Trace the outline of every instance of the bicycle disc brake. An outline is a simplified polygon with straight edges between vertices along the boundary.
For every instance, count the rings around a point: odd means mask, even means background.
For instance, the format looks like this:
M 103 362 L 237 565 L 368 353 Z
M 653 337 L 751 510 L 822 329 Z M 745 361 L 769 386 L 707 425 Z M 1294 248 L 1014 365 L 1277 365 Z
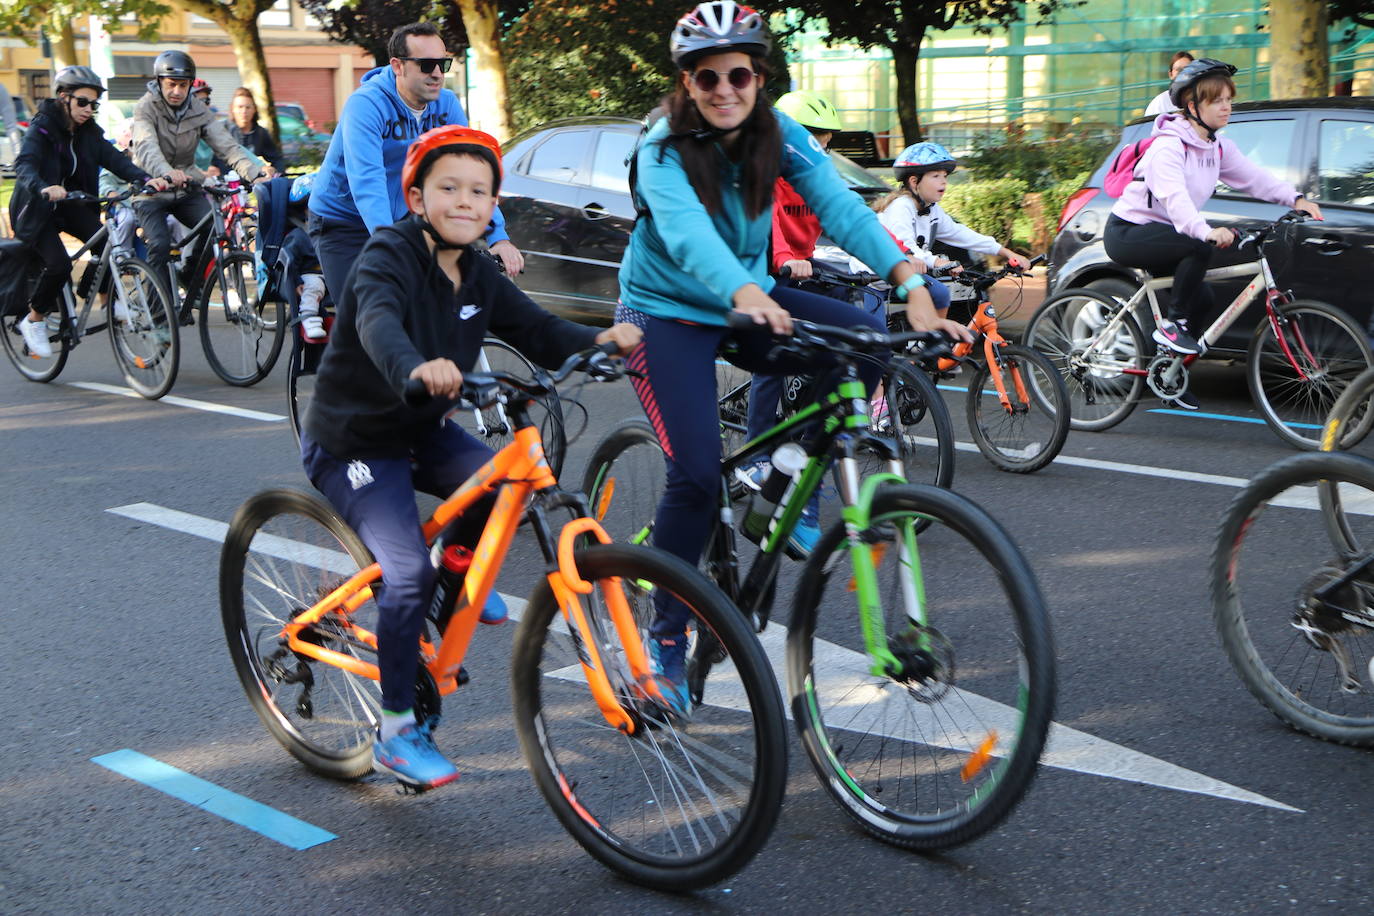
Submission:
M 1175 354 L 1162 354 L 1153 357 L 1147 368 L 1146 380 L 1149 388 L 1158 397 L 1165 400 L 1175 399 L 1187 389 L 1188 374 L 1181 357 Z
M 1316 649 L 1329 653 L 1339 668 L 1341 692 L 1350 694 L 1362 692 L 1362 686 L 1354 671 L 1354 666 L 1349 650 L 1338 635 L 1351 629 L 1351 624 L 1344 618 L 1340 606 L 1316 598 L 1316 591 L 1344 575 L 1344 571 L 1336 567 L 1324 566 L 1315 571 L 1298 591 L 1298 610 L 1289 624 L 1301 633 L 1305 640 Z M 1347 604 L 1353 609 L 1363 607 L 1358 588 L 1348 584 L 1331 596 L 1331 601 Z M 1374 681 L 1374 663 L 1371 663 L 1371 681 Z
M 901 664 L 901 669 L 891 675 L 895 680 L 906 685 L 908 693 L 917 701 L 928 704 L 941 701 L 953 685 L 955 677 L 954 649 L 952 644 L 936 627 L 911 625 L 902 633 L 888 637 L 888 648 Z

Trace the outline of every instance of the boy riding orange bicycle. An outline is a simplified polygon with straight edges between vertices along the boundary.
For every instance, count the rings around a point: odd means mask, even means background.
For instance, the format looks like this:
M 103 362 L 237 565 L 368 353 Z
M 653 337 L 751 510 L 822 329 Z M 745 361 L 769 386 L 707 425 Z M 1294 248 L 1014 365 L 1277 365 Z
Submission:
M 446 497 L 492 457 L 491 450 L 442 418 L 459 395 L 463 372 L 473 367 L 485 333 L 501 336 L 541 366 L 554 367 L 570 355 L 595 344 L 612 342 L 625 353 L 639 342 L 639 329 L 623 324 L 598 332 L 546 314 L 470 247 L 490 223 L 501 181 L 500 146 L 489 134 L 450 125 L 426 133 L 409 148 L 401 180 L 412 216 L 377 232 L 364 248 L 339 303 L 330 343 L 319 368 L 314 396 L 303 423 L 301 450 L 307 474 L 378 559 L 385 587 L 379 591 L 377 646 L 383 713 L 373 753 L 374 766 L 417 788 L 431 788 L 457 779 L 457 771 L 433 743 L 432 723 L 416 720 L 414 690 L 419 640 L 436 577 L 414 500 L 416 489 Z M 470 508 L 448 540 L 473 547 L 491 506 L 489 498 Z M 402 396 L 408 379 L 419 379 L 433 399 L 423 407 L 407 407 Z M 494 591 L 483 612 L 483 622 L 500 623 L 507 614 Z

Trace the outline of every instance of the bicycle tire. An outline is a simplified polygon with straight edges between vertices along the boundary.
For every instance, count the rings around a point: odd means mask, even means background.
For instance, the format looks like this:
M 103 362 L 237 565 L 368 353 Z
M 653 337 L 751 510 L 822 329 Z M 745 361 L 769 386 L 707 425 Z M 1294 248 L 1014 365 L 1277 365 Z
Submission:
M 315 392 L 315 372 L 304 372 L 305 348 L 312 345 L 300 340 L 300 333 L 293 324 L 291 331 L 292 335 L 295 339 L 291 341 L 291 352 L 286 358 L 286 412 L 291 421 L 291 435 L 296 438 L 296 447 L 299 451 L 301 445 L 301 425 L 305 420 L 305 410 L 310 404 L 310 398 Z
M 1355 378 L 1335 402 L 1324 424 L 1321 447 L 1323 451 L 1350 450 L 1359 445 L 1374 426 L 1374 369 L 1369 369 Z
M 538 399 L 531 405 L 530 413 L 541 433 L 547 463 L 556 477 L 561 473 L 567 449 L 566 431 L 561 403 L 556 396 Z M 452 414 L 452 420 L 479 441 L 497 451 L 514 440 L 514 432 L 504 404 L 499 403 L 483 410 L 463 409 Z M 487 336 L 483 342 L 474 372 L 502 371 L 524 378 L 534 378 L 536 371 L 534 365 L 517 350 L 501 340 Z
M 1337 307 L 1313 300 L 1297 300 L 1277 307 L 1284 319 L 1284 342 L 1281 346 L 1267 317 L 1258 326 L 1249 347 L 1246 373 L 1252 397 L 1269 427 L 1288 444 L 1311 451 L 1320 447 L 1324 425 L 1341 393 L 1362 373 L 1374 365 L 1374 359 L 1364 330 Z M 1293 354 L 1299 374 L 1285 352 Z
M 592 514 L 615 541 L 625 543 L 648 543 L 652 536 L 654 518 L 666 481 L 666 466 L 662 447 L 652 427 L 644 420 L 632 419 L 621 422 L 597 444 L 584 472 L 581 490 L 588 495 Z
M 698 706 L 688 723 L 646 712 L 633 736 L 609 727 L 594 703 L 577 665 L 582 645 L 571 639 L 547 580 L 532 592 L 514 640 L 511 686 L 516 727 L 525 760 L 542 795 L 564 827 L 593 857 L 635 883 L 662 890 L 685 891 L 707 887 L 736 873 L 759 851 L 776 823 L 786 783 L 786 724 L 776 679 L 760 645 L 740 614 L 719 589 L 686 563 L 652 547 L 599 543 L 574 552 L 577 572 L 598 587 L 585 603 L 605 670 L 622 698 L 643 695 L 634 682 L 598 596 L 605 587 L 623 587 L 632 605 L 648 606 L 656 593 L 670 592 L 691 610 L 689 629 L 694 640 L 714 635 L 727 657 L 717 665 L 720 705 Z M 647 642 L 647 614 L 636 614 Z M 737 678 L 726 679 L 724 670 L 732 667 Z
M 900 676 L 872 675 L 860 619 L 839 609 L 856 606 L 853 559 L 844 525 L 834 524 L 825 532 L 801 572 L 787 644 L 790 707 L 807 754 L 822 785 L 850 818 L 879 839 L 909 849 L 938 850 L 969 842 L 992 829 L 1011 813 L 1033 780 L 1053 714 L 1055 698 L 1054 651 L 1048 612 L 1031 567 L 1004 529 L 975 503 L 947 490 L 911 484 L 881 487 L 874 495 L 870 525 L 862 535 L 870 545 L 890 545 L 919 518 L 934 523 L 917 540 L 922 561 L 912 581 L 902 582 L 908 563 L 898 556 L 899 546 L 883 550 L 876 560 L 889 650 L 902 657 Z M 912 626 L 900 596 L 913 586 L 930 598 L 926 626 Z
M 1374 746 L 1374 674 L 1368 667 L 1374 659 L 1374 617 L 1369 611 L 1374 584 L 1367 573 L 1335 591 L 1327 602 L 1315 597 L 1318 587 L 1331 583 L 1374 551 L 1374 518 L 1368 506 L 1374 499 L 1374 462 L 1336 451 L 1294 455 L 1270 466 L 1241 489 L 1226 510 L 1215 541 L 1209 571 L 1215 625 L 1229 661 L 1248 691 L 1278 718 L 1299 731 L 1334 742 L 1365 747 Z M 1313 489 L 1359 498 L 1364 509 L 1341 516 L 1348 526 L 1343 533 L 1332 527 L 1326 495 L 1314 506 Z M 1340 661 L 1342 654 L 1355 681 L 1348 690 Z
M 111 344 L 116 363 L 129 386 L 146 399 L 155 400 L 165 396 L 174 386 L 179 368 L 180 336 L 165 286 L 150 265 L 138 257 L 129 256 L 119 260 L 111 296 L 123 301 L 129 317 L 124 323 L 111 319 L 109 326 Z
M 281 300 L 262 301 L 257 294 L 256 265 L 252 255 L 241 251 L 232 251 L 221 256 L 209 281 L 202 285 L 198 306 L 200 339 L 207 361 L 214 372 L 227 384 L 238 387 L 252 386 L 270 374 L 280 354 L 286 331 L 285 305 Z M 220 295 L 219 304 L 211 301 L 217 290 Z
M 374 559 L 342 517 L 316 496 L 289 488 L 260 492 L 240 507 L 229 525 L 220 560 L 220 597 L 222 621 L 231 658 L 248 699 L 270 733 L 286 750 L 313 771 L 336 779 L 356 779 L 371 771 L 373 734 L 380 717 L 380 682 L 292 653 L 280 640 L 281 628 Z M 351 627 L 332 616 L 313 629 L 310 637 L 324 646 L 376 663 L 375 652 L 349 637 Z M 370 601 L 348 618 L 377 633 L 375 601 Z
M 46 383 L 56 378 L 64 368 L 69 355 L 70 342 L 64 328 L 56 334 L 48 334 L 53 350 L 52 356 L 46 358 L 30 353 L 17 324 L 29 313 L 26 306 L 19 315 L 3 318 L 3 331 L 0 335 L 7 357 L 22 376 L 33 382 Z
M 873 417 L 873 429 L 880 435 L 890 436 L 896 440 L 907 482 L 928 484 L 949 489 L 954 479 L 956 457 L 955 438 L 952 418 L 936 383 L 912 360 L 895 355 L 883 377 L 883 396 L 887 409 L 885 415 Z M 885 463 L 866 459 L 860 454 L 860 477 L 886 470 Z
M 986 458 L 999 469 L 1014 473 L 1030 473 L 1040 470 L 1052 462 L 1062 449 L 1070 427 L 1068 393 L 1062 376 L 1049 359 L 1037 351 L 1017 345 L 1005 345 L 996 349 L 995 361 L 1011 406 L 1003 407 L 992 379 L 994 369 L 992 363 L 980 362 L 970 377 L 966 406 L 967 421 L 975 443 Z M 1023 399 L 1018 392 L 1018 378 L 1028 395 Z
M 1070 427 L 1075 430 L 1104 431 L 1124 421 L 1140 401 L 1144 387 L 1144 375 L 1125 374 L 1117 364 L 1143 370 L 1151 352 L 1133 315 L 1127 314 L 1108 355 L 1114 364 L 1104 366 L 1099 359 L 1081 364 L 1079 356 L 1124 304 L 1089 289 L 1068 289 L 1047 300 L 1036 309 L 1025 329 L 1022 343 L 1048 357 L 1064 379 L 1070 407 Z

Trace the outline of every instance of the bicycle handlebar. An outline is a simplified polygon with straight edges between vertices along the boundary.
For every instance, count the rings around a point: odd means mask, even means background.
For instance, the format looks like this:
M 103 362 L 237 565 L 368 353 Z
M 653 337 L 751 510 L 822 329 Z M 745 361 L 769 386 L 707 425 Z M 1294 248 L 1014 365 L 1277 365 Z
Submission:
M 792 336 L 775 335 L 779 348 L 797 353 L 804 353 L 819 350 L 832 352 L 838 347 L 859 355 L 886 355 L 894 351 L 904 350 L 909 343 L 916 343 L 919 349 L 929 356 L 947 355 L 946 351 L 951 352 L 951 339 L 941 331 L 910 331 L 890 333 L 860 326 L 849 328 L 819 324 L 794 318 Z M 750 317 L 738 312 L 731 312 L 727 317 L 727 325 L 734 330 L 766 329 L 766 326 L 756 325 Z
M 1231 227 L 1232 231 L 1236 237 L 1235 245 L 1238 249 L 1253 244 L 1257 246 L 1264 244 L 1268 239 L 1269 234 L 1282 224 L 1302 222 L 1310 218 L 1308 214 L 1302 211 L 1291 209 L 1269 224 L 1247 232 Z
M 1046 254 L 1040 254 L 1029 260 L 1025 268 L 1020 268 L 1008 263 L 997 271 L 985 272 L 965 267 L 960 275 L 951 278 L 958 282 L 962 282 L 981 292 L 990 287 L 1000 280 L 1006 277 L 1019 277 L 1024 276 L 1037 265 L 1047 260 Z
M 584 371 L 596 381 L 613 381 L 627 374 L 624 361 L 611 357 L 619 349 L 616 344 L 610 341 L 570 355 L 559 368 L 551 373 L 537 369 L 535 379 L 524 379 L 503 371 L 464 374 L 458 401 L 453 405 L 453 409 L 473 408 L 482 409 L 496 404 L 502 395 L 512 392 L 531 398 L 556 394 L 556 385 L 564 381 L 575 371 Z M 403 400 L 409 407 L 422 407 L 434 400 L 422 380 L 410 378 L 406 380 L 403 391 Z
M 78 190 L 70 191 L 60 200 L 50 202 L 55 203 L 95 202 L 103 204 L 117 203 L 128 199 L 132 197 L 150 191 L 147 185 L 138 191 L 131 187 L 118 194 L 101 196 L 102 195 L 92 195 L 86 192 Z

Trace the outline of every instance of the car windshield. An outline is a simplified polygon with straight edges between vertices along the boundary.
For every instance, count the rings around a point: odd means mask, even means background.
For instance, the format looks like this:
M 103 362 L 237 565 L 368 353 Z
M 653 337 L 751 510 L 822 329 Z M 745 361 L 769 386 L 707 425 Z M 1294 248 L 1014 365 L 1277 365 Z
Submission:
M 841 178 L 852 187 L 877 188 L 883 188 L 887 185 L 875 174 L 861 167 L 840 153 L 831 151 L 830 156 Z

